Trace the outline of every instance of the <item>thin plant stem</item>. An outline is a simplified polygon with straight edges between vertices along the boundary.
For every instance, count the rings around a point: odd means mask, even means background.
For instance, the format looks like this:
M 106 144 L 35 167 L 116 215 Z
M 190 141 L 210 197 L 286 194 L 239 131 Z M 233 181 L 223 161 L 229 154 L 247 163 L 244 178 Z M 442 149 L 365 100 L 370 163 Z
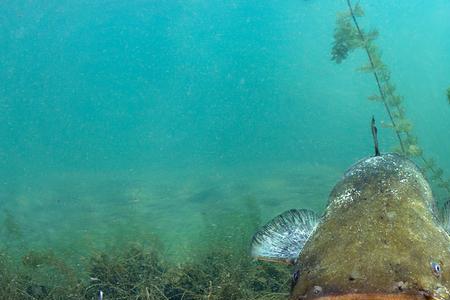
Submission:
M 401 149 L 403 154 L 405 154 L 404 144 L 399 131 L 395 128 L 397 128 L 395 122 L 388 104 L 386 98 L 386 96 L 381 86 L 378 74 L 375 70 L 375 65 L 371 54 L 366 44 L 363 43 L 364 48 L 369 60 L 371 66 L 373 70 L 373 74 L 375 78 L 380 95 L 391 122 L 393 126 L 400 144 Z M 347 0 L 347 4 L 349 8 L 351 15 L 352 19 L 360 37 L 363 42 L 365 41 L 365 37 L 363 33 L 360 28 L 353 10 L 350 0 Z

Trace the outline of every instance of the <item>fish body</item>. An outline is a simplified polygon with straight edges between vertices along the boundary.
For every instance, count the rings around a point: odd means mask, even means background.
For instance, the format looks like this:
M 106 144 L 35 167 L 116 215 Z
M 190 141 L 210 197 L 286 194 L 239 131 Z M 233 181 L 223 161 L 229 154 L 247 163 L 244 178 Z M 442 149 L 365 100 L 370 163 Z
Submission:
M 252 248 L 255 258 L 264 244 L 268 256 L 275 256 L 276 252 L 270 253 L 267 249 L 287 247 L 293 254 L 297 248 L 298 257 L 292 260 L 295 266 L 290 299 L 333 299 L 337 300 L 360 299 L 450 299 L 450 237 L 439 218 L 430 187 L 423 175 L 414 163 L 408 159 L 396 154 L 384 154 L 362 160 L 351 167 L 333 189 L 324 215 L 310 223 L 311 231 L 304 233 L 303 243 L 292 242 L 285 245 L 275 242 L 267 230 L 271 226 L 266 225 L 264 234 L 260 231 L 255 235 Z M 275 226 L 271 228 L 271 232 L 285 232 L 290 225 L 284 224 L 284 228 Z M 279 261 L 286 261 L 286 257 L 281 256 Z M 269 260 L 277 260 L 273 257 Z

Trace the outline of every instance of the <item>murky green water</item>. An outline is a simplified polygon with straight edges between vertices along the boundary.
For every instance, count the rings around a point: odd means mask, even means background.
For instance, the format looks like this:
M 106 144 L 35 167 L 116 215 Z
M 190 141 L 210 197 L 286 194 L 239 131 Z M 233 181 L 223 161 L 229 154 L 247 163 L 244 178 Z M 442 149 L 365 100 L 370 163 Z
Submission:
M 337 13 L 347 9 L 345 1 L 67 1 L 3 1 L 0 5 L 0 235 L 4 263 L 11 268 L 0 287 L 4 299 L 69 299 L 97 299 L 102 284 L 92 280 L 92 258 L 103 252 L 125 251 L 137 243 L 145 252 L 156 248 L 167 265 L 181 264 L 201 259 L 205 249 L 227 247 L 243 258 L 254 228 L 286 209 L 304 207 L 320 212 L 324 209 L 330 189 L 348 167 L 357 160 L 373 153 L 370 120 L 373 114 L 378 122 L 381 152 L 391 151 L 398 143 L 393 130 L 380 124 L 390 121 L 382 103 L 373 103 L 366 98 L 377 92 L 374 76 L 354 71 L 368 61 L 364 51 L 356 50 L 339 65 L 330 59 Z M 360 19 L 362 28 L 379 30 L 379 37 L 375 40 L 390 71 L 415 135 L 427 159 L 432 157 L 448 179 L 450 171 L 450 107 L 445 93 L 450 83 L 449 1 L 360 1 L 366 15 Z M 123 296 L 103 287 L 106 299 L 181 299 L 181 294 L 156 293 L 156 287 L 142 286 Z M 204 286 L 196 295 L 185 294 L 185 299 L 222 299 L 208 278 Z M 434 193 L 441 204 L 450 195 L 434 183 Z M 51 272 L 70 273 L 76 274 L 69 280 L 47 276 Z M 40 262 L 27 264 L 30 253 L 41 253 Z M 12 278 L 23 285 L 12 285 Z

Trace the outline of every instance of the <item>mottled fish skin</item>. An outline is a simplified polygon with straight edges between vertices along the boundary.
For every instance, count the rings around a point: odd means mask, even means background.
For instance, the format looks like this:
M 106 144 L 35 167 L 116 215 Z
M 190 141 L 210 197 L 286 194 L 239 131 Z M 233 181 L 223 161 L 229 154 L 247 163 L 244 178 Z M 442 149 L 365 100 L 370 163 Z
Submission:
M 436 218 L 435 204 L 430 187 L 423 175 L 413 162 L 396 154 L 386 154 L 362 160 L 349 169 L 342 180 L 336 185 L 330 195 L 328 207 L 320 223 L 304 246 L 298 260 L 299 277 L 293 286 L 290 299 L 439 299 L 449 299 L 450 275 L 450 237 Z

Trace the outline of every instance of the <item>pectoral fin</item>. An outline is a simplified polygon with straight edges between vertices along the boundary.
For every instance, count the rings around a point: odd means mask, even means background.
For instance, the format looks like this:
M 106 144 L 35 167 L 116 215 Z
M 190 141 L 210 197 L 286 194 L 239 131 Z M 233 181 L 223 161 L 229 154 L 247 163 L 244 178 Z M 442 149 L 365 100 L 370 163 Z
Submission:
M 316 227 L 319 221 L 318 215 L 312 211 L 304 209 L 298 210 L 292 209 L 277 216 L 261 228 L 253 237 L 251 247 L 251 255 L 257 259 L 292 264 L 296 261 L 304 245 Z

